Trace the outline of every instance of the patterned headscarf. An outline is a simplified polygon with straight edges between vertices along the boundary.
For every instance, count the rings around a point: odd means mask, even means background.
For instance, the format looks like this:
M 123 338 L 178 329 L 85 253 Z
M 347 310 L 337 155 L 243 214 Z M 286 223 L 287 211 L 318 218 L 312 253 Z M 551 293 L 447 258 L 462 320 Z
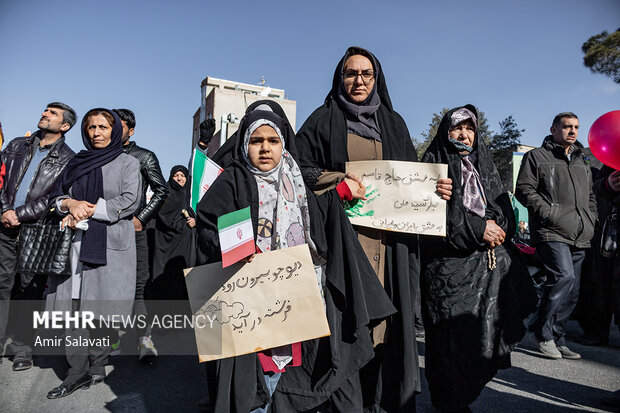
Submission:
M 452 138 L 449 138 L 450 143 L 460 152 L 465 152 L 466 154 L 461 156 L 462 198 L 463 204 L 468 211 L 483 218 L 485 216 L 487 203 L 480 176 L 475 166 L 477 159 L 477 154 L 473 148 L 463 143 Z M 477 130 L 477 118 L 471 111 L 466 108 L 460 108 L 451 115 L 450 122 L 451 120 L 450 129 L 470 119 L 474 125 L 475 130 Z
M 298 165 L 286 149 L 282 133 L 276 124 L 267 119 L 258 119 L 249 126 L 245 133 L 243 144 L 243 157 L 246 167 L 254 176 L 257 183 L 259 198 L 259 217 L 257 243 L 260 250 L 266 252 L 308 243 L 313 251 L 315 246 L 310 236 L 310 222 L 305 185 Z M 263 172 L 251 164 L 248 154 L 250 135 L 262 125 L 268 125 L 274 129 L 282 141 L 282 154 L 279 164 L 269 171 Z
M 263 118 L 255 121 L 248 127 L 243 138 L 243 159 L 246 167 L 253 175 L 256 180 L 259 198 L 259 204 L 257 238 L 257 246 L 263 252 L 267 252 L 308 243 L 311 252 L 316 251 L 316 247 L 310 235 L 310 221 L 306 189 L 300 169 L 290 153 L 286 150 L 283 136 L 276 124 L 269 120 Z M 251 164 L 248 153 L 250 137 L 254 131 L 264 125 L 268 125 L 274 129 L 282 142 L 282 154 L 279 164 L 269 171 L 261 171 Z M 292 361 L 292 348 L 290 344 L 270 349 L 271 358 L 280 370 Z M 322 275 L 321 264 L 315 264 L 315 272 L 320 286 Z

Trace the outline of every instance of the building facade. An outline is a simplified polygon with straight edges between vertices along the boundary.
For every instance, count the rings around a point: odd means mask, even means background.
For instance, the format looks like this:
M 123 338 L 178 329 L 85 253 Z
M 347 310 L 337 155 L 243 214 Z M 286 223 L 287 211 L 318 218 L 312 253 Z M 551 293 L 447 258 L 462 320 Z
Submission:
M 229 138 L 239 128 L 239 122 L 244 115 L 248 106 L 258 100 L 267 99 L 277 101 L 284 110 L 292 126 L 296 130 L 296 101 L 287 99 L 283 89 L 274 89 L 266 86 L 249 84 L 208 77 L 201 82 L 201 104 L 193 116 L 192 148 L 196 146 L 199 136 L 199 126 L 202 121 L 208 118 L 214 118 L 216 122 L 216 129 L 207 151 L 207 156 L 212 156 L 225 140 Z

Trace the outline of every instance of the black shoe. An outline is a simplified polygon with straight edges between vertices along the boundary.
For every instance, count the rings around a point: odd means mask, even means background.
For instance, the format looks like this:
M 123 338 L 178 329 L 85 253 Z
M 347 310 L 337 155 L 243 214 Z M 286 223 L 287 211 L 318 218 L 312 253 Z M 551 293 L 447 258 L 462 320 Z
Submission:
M 607 406 L 612 407 L 620 407 L 620 390 L 619 390 L 612 393 L 608 396 L 601 398 L 601 403 Z
M 106 377 L 105 375 L 97 374 L 91 374 L 91 381 L 90 386 L 94 386 L 96 385 L 104 382 Z
M 33 366 L 33 362 L 31 357 L 25 356 L 15 356 L 13 360 L 13 368 L 12 366 L 13 371 L 20 371 L 29 369 Z
M 63 383 L 59 386 L 54 388 L 48 392 L 47 397 L 49 399 L 55 399 L 67 396 L 69 395 L 78 389 L 82 388 L 86 389 L 90 387 L 92 380 L 90 373 L 86 373 L 81 376 L 75 380 L 67 384 Z

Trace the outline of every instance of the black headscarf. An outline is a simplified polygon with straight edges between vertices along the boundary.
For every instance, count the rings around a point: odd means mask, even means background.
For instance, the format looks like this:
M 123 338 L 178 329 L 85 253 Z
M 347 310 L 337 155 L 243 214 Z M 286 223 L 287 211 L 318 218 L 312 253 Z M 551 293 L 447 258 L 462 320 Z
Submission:
M 345 165 L 348 160 L 347 141 L 347 133 L 350 128 L 350 117 L 349 112 L 342 102 L 341 98 L 342 68 L 347 59 L 354 54 L 361 54 L 360 50 L 364 51 L 363 55 L 369 57 L 375 69 L 375 83 L 372 95 L 372 103 L 377 96 L 381 104 L 371 118 L 375 118 L 382 142 L 383 160 L 417 161 L 417 155 L 412 143 L 406 124 L 400 115 L 394 111 L 380 63 L 373 54 L 358 47 L 350 47 L 336 67 L 333 78 L 332 87 L 323 105 L 313 112 L 300 129 L 297 135 L 297 143 L 301 159 L 300 165 L 307 183 L 312 187 L 322 170 L 340 171 L 345 173 Z
M 84 200 L 94 204 L 103 196 L 103 183 L 102 166 L 112 161 L 122 153 L 122 126 L 120 118 L 113 111 L 103 108 L 96 108 L 91 110 L 84 116 L 81 127 L 83 143 L 86 149 L 79 152 L 71 159 L 57 183 L 51 197 L 69 194 L 70 187 L 72 199 Z M 107 223 L 91 219 L 88 230 L 83 234 L 80 256 L 80 260 L 87 269 L 102 265 L 106 265 L 107 231 Z M 96 111 L 105 111 L 114 117 L 111 134 L 111 141 L 105 148 L 99 149 L 94 148 L 85 129 L 90 114 Z
M 187 168 L 181 165 L 176 165 L 171 169 L 168 181 L 169 196 L 157 215 L 162 222 L 173 229 L 173 224 L 177 219 L 184 208 L 188 213 L 191 217 L 195 215 L 191 207 L 190 198 L 190 190 L 191 186 L 190 181 L 189 172 Z M 184 186 L 182 186 L 173 179 L 173 176 L 180 171 L 186 176 L 186 182 Z
M 367 58 L 371 61 L 376 79 L 380 69 L 373 55 L 366 50 L 359 47 L 350 47 L 341 61 L 338 91 L 338 102 L 344 111 L 347 119 L 347 131 L 356 134 L 365 138 L 371 138 L 381 141 L 381 131 L 378 124 L 376 113 L 381 103 L 377 90 L 376 83 L 373 87 L 367 98 L 360 104 L 353 102 L 346 91 L 343 79 L 344 65 L 349 58 L 356 55 L 360 55 Z
M 461 166 L 462 162 L 462 156 L 459 149 L 449 140 L 449 131 L 452 126 L 452 115 L 460 109 L 464 108 L 468 110 L 478 118 L 478 112 L 473 105 L 469 104 L 464 106 L 455 108 L 446 113 L 442 119 L 437 132 L 422 159 L 423 162 L 448 164 L 448 175 L 454 182 L 451 198 L 448 202 L 447 221 L 447 236 L 445 240 L 451 247 L 461 251 L 484 250 L 487 246 L 482 237 L 486 226 L 486 220 L 493 219 L 506 233 L 508 239 L 515 231 L 515 222 L 509 198 L 493 162 L 489 150 L 479 137 L 477 129 L 475 136 L 472 153 L 476 153 L 474 166 L 478 172 L 487 202 L 485 216 L 481 217 L 468 211 L 463 202 L 463 190 L 461 186 L 462 174 Z

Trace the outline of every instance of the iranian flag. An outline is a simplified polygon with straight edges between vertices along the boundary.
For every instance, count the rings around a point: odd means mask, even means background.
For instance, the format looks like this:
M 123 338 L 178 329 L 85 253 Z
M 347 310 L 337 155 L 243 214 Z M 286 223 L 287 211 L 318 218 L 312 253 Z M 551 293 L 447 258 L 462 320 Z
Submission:
M 195 148 L 192 155 L 191 170 L 192 181 L 191 194 L 191 205 L 195 212 L 196 206 L 204 194 L 223 170 L 222 168 L 206 156 L 206 154 L 199 149 Z
M 243 209 L 226 214 L 218 217 L 218 227 L 219 237 L 222 254 L 222 266 L 226 267 L 256 252 L 254 240 L 254 234 L 249 207 Z

